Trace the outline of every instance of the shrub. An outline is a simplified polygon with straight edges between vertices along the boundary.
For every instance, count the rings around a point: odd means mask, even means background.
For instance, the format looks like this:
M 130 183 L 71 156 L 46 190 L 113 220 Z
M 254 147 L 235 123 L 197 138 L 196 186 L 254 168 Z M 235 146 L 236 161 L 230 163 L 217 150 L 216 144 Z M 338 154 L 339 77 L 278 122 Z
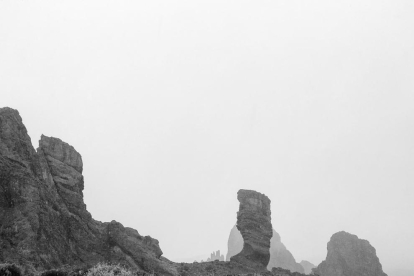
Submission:
M 68 276 L 86 276 L 89 270 L 90 269 L 84 268 L 74 268 L 76 269 L 72 269 L 68 274 Z
M 42 273 L 41 272 L 41 276 L 67 276 L 67 272 L 62 271 L 58 270 L 54 270 L 56 269 L 52 270 L 49 270 Z
M 118 264 L 116 265 L 106 264 L 104 263 L 100 263 L 94 266 L 95 267 L 90 268 L 86 275 L 89 276 L 134 276 L 134 273 L 129 270 L 126 268 Z
M 0 276 L 22 276 L 21 269 L 20 267 L 14 264 L 0 264 Z

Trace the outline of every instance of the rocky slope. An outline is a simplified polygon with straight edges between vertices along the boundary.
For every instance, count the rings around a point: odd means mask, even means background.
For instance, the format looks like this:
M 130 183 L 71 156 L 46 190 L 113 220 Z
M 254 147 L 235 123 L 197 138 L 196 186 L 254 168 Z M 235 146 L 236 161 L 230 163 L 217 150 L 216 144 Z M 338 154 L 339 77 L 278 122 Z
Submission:
M 94 220 L 86 209 L 83 199 L 84 179 L 82 174 L 83 166 L 81 155 L 70 145 L 56 138 L 42 136 L 36 153 L 18 111 L 8 108 L 0 108 L 0 262 L 14 262 L 31 266 L 36 270 L 58 267 L 63 265 L 80 266 L 87 266 L 104 261 L 124 264 L 136 269 L 150 271 L 154 270 L 166 275 L 176 275 L 177 271 L 169 261 L 161 257 L 162 253 L 157 240 L 147 236 L 142 236 L 134 229 L 125 227 L 116 221 L 104 223 Z
M 273 235 L 270 242 L 270 259 L 267 267 L 269 271 L 274 267 L 278 267 L 290 270 L 291 272 L 295 272 L 306 273 L 303 267 L 295 261 L 294 257 L 281 241 L 280 235 L 273 229 Z M 240 252 L 243 247 L 243 239 L 241 235 L 236 226 L 234 226 L 231 231 L 228 242 L 228 252 L 226 258 L 228 261 L 233 256 Z
M 305 260 L 302 260 L 300 263 L 301 266 L 303 267 L 304 271 L 305 274 L 309 274 L 311 273 L 313 268 L 316 268 L 316 266 L 309 262 Z
M 240 203 L 237 215 L 237 228 L 243 237 L 244 243 L 242 251 L 236 255 L 230 258 L 232 262 L 236 262 L 260 269 L 265 269 L 269 263 L 270 255 L 270 240 L 272 237 L 272 230 L 270 204 L 270 200 L 266 195 L 250 190 L 238 190 L 238 199 Z
M 328 243 L 327 248 L 328 251 L 326 260 L 321 263 L 314 271 L 321 276 L 388 276 L 383 271 L 374 247 L 372 247 L 368 241 L 360 239 L 356 236 L 342 231 L 334 234 Z

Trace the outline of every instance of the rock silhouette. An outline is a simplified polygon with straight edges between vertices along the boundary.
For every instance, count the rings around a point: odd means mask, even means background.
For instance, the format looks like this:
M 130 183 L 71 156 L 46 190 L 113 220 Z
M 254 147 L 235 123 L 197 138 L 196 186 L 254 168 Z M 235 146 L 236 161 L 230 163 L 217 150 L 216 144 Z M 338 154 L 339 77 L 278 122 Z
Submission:
M 334 234 L 328 243 L 327 248 L 328 251 L 326 260 L 321 263 L 314 271 L 321 276 L 388 276 L 383 271 L 375 250 L 367 240 L 360 239 L 355 235 L 343 231 Z
M 224 255 L 222 255 L 220 254 L 220 250 L 219 250 L 215 252 L 213 252 L 210 254 L 210 258 L 207 259 L 207 262 L 218 260 L 219 261 L 224 261 Z
M 177 275 L 176 269 L 165 258 L 161 257 L 162 253 L 157 240 L 147 236 L 141 236 L 136 230 L 126 227 L 115 221 L 104 223 L 94 220 L 83 202 L 84 179 L 82 174 L 83 166 L 81 155 L 71 146 L 57 138 L 42 136 L 36 153 L 18 111 L 8 108 L 0 108 L 0 258 L 0 262 L 15 262 L 33 265 L 35 270 L 55 268 L 65 265 L 78 266 L 93 265 L 99 262 L 108 262 L 124 264 L 139 270 L 154 271 L 167 275 Z
M 229 259 L 232 261 L 242 263 L 250 267 L 258 267 L 258 269 L 265 269 L 269 263 L 270 255 L 270 240 L 272 237 L 272 230 L 270 204 L 270 200 L 266 195 L 250 190 L 244 190 L 242 189 L 238 191 L 238 199 L 240 203 L 237 215 L 237 228 L 240 232 L 243 238 L 244 242 L 242 251 Z

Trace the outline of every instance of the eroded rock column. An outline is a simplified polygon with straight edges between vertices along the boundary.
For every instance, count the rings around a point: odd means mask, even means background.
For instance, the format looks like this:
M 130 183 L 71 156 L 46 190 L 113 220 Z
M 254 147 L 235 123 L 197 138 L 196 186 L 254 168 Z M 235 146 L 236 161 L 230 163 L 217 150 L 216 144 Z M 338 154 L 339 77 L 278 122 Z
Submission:
M 265 269 L 269 262 L 270 256 L 270 241 L 272 237 L 272 230 L 270 204 L 270 199 L 265 195 L 252 190 L 242 190 L 244 189 L 238 191 L 238 199 L 240 203 L 239 210 L 237 214 L 237 228 L 240 232 L 244 241 L 244 245 L 242 251 L 238 254 L 232 257 L 231 260 L 252 267 L 256 267 Z

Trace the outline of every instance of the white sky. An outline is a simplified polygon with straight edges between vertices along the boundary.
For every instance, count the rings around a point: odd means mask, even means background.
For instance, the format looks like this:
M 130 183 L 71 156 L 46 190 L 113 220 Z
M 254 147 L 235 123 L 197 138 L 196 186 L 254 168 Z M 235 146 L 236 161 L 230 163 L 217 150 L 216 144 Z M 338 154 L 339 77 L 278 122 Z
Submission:
M 74 146 L 82 155 L 84 163 L 85 201 L 94 218 L 103 221 L 117 220 L 159 240 L 164 256 L 173 260 L 208 254 L 214 250 L 227 251 L 227 240 L 238 210 L 237 192 L 239 188 L 253 189 L 266 194 L 272 201 L 272 221 L 283 242 L 298 261 L 305 259 L 317 265 L 326 257 L 326 244 L 334 232 L 344 230 L 368 240 L 375 248 L 386 273 L 396 268 L 412 269 L 414 241 L 414 1 L 321 1 L 222 1 L 8 1 L 0 0 L 0 105 L 18 109 L 36 148 L 41 134 L 58 137 Z

